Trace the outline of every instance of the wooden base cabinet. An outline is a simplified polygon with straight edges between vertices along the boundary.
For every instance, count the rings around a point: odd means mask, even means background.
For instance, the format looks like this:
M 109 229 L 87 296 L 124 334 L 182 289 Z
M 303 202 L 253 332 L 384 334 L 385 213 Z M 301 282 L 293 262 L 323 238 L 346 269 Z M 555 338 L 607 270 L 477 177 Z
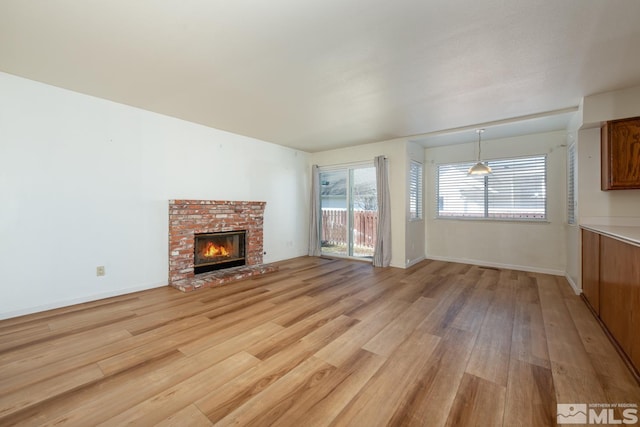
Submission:
M 596 314 L 600 315 L 600 292 L 599 288 L 600 284 L 600 235 L 591 231 L 582 229 L 582 289 L 584 295 Z
M 640 370 L 640 248 L 605 236 L 601 236 L 600 279 L 600 317 L 624 351 L 630 358 L 636 368 Z
M 583 292 L 585 297 L 635 369 L 636 378 L 640 370 L 640 247 L 603 235 L 583 229 L 582 237 L 583 241 L 582 269 L 583 273 Z

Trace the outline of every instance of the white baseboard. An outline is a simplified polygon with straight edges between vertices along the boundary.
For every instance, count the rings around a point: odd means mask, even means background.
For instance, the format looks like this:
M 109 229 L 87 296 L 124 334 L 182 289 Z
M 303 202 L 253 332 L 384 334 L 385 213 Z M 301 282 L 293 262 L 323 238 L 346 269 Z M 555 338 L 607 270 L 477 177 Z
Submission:
M 422 256 L 413 260 L 408 260 L 404 268 L 408 268 L 426 259 L 424 256 Z
M 167 282 L 162 282 L 156 283 L 136 286 L 129 288 L 89 295 L 77 298 L 62 300 L 38 306 L 26 308 L 10 312 L 6 312 L 0 313 L 0 320 L 12 318 L 44 311 L 51 310 L 83 303 L 92 302 L 108 298 L 160 287 L 167 286 Z
M 576 295 L 580 295 L 582 292 L 582 291 L 573 280 L 569 274 L 567 273 L 565 273 L 565 277 L 568 282 L 573 289 Z
M 561 270 L 543 268 L 528 266 L 488 262 L 487 261 L 470 259 L 435 256 L 430 255 L 425 258 L 434 260 L 459 263 L 475 265 L 479 266 L 513 270 L 547 274 L 558 276 L 566 276 L 566 272 Z

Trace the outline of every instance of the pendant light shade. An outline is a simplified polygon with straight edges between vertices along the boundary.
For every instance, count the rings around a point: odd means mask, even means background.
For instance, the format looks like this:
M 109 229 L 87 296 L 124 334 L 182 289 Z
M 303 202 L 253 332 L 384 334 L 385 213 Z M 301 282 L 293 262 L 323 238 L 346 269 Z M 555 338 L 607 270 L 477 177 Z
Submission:
M 469 169 L 468 172 L 469 175 L 488 175 L 492 173 L 492 169 L 488 166 L 482 162 L 478 162 Z
M 484 129 L 477 129 L 476 131 L 478 134 L 478 154 L 477 163 L 471 167 L 468 171 L 468 175 L 480 176 L 492 174 L 492 169 L 486 164 L 481 161 L 481 135 L 484 131 Z

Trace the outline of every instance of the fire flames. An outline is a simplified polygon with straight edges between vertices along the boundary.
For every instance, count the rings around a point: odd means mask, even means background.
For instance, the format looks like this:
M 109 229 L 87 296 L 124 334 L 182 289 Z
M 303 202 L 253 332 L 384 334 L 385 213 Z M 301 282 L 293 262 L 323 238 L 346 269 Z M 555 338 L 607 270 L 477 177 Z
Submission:
M 229 251 L 223 246 L 219 246 L 211 242 L 208 242 L 206 247 L 203 252 L 203 256 L 208 258 L 219 257 L 225 257 L 229 256 Z

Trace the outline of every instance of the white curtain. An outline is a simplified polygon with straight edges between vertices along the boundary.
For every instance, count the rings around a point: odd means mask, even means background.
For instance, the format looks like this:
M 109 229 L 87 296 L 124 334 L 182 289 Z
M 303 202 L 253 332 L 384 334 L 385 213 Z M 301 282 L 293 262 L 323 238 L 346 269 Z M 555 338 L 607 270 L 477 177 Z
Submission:
M 310 210 L 309 233 L 309 248 L 308 252 L 309 256 L 321 256 L 321 234 L 320 211 L 320 190 L 319 167 L 316 165 L 312 165 L 312 180 L 311 197 Z
M 377 237 L 373 260 L 374 267 L 389 267 L 391 259 L 391 237 L 390 198 L 388 178 L 388 160 L 383 156 L 379 156 L 374 159 L 376 170 L 377 193 L 378 205 L 378 218 Z

